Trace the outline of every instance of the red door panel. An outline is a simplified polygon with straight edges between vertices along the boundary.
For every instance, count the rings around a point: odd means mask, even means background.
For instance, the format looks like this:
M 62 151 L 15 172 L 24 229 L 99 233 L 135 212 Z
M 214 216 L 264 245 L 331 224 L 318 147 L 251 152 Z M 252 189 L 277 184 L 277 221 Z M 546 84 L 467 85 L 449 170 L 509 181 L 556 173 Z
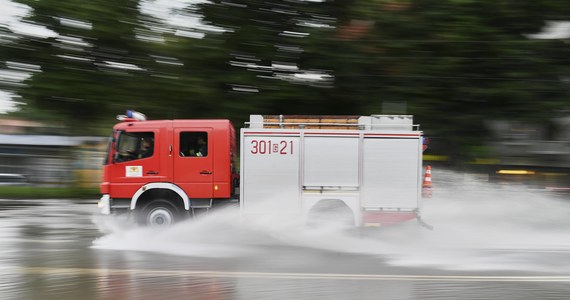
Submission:
M 164 148 L 159 138 L 159 130 L 142 130 L 131 130 L 122 132 L 120 137 L 118 143 L 122 143 L 120 151 L 113 161 L 109 168 L 111 184 L 110 189 L 113 198 L 129 198 L 143 185 L 150 182 L 154 182 L 165 181 L 167 177 L 164 168 L 161 168 L 160 157 L 165 154 L 161 152 Z
M 190 198 L 213 198 L 213 173 L 214 169 L 213 166 L 214 148 L 212 144 L 212 128 L 199 128 L 194 127 L 190 128 L 174 128 L 173 165 L 173 181 L 183 188 Z

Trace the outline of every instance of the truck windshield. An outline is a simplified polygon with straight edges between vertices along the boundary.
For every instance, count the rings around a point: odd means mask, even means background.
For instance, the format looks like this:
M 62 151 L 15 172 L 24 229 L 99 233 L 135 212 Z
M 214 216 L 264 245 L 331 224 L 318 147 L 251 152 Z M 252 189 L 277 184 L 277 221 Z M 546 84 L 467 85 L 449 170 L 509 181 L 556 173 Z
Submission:
M 140 159 L 147 158 L 152 156 L 154 151 L 154 132 L 121 132 L 118 138 L 116 149 L 117 152 L 116 159 L 117 162 L 122 162 Z
M 106 154 L 104 160 L 103 165 L 108 165 L 110 161 L 109 156 L 110 158 L 112 143 L 113 145 L 114 138 L 112 135 L 108 140 L 107 146 L 106 149 Z

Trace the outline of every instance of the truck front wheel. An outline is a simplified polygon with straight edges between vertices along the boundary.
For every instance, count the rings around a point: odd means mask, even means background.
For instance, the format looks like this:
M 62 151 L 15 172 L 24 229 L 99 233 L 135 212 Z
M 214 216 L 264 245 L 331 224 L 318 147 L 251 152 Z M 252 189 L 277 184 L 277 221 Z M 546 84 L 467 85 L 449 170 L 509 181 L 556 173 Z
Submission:
M 137 216 L 137 222 L 141 225 L 147 226 L 158 227 L 169 226 L 175 223 L 179 218 L 179 212 L 176 206 L 165 200 L 154 200 L 145 205 L 142 209 L 138 211 Z

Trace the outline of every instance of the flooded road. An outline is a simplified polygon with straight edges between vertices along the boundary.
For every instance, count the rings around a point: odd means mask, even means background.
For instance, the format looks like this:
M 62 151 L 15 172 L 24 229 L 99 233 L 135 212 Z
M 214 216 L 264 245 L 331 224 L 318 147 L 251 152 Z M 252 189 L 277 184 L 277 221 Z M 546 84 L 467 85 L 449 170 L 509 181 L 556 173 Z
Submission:
M 166 229 L 138 228 L 123 218 L 108 218 L 97 215 L 96 200 L 0 200 L 0 299 L 358 299 L 568 299 L 570 295 L 570 200 L 563 197 L 553 197 L 540 191 L 530 191 L 518 186 L 494 186 L 463 175 L 434 173 L 434 198 L 425 201 L 423 218 L 436 228 L 430 231 L 420 227 L 414 222 L 400 226 L 365 232 L 335 228 L 307 228 L 297 223 L 273 216 L 242 223 L 236 210 L 224 210 Z

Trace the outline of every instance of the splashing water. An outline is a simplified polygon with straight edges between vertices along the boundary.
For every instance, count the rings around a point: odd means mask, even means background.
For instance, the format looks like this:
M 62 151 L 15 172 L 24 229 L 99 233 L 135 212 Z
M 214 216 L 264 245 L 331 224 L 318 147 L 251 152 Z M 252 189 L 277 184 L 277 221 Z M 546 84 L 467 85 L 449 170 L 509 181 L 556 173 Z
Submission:
M 315 228 L 308 227 L 298 220 L 275 215 L 267 215 L 250 220 L 240 220 L 239 209 L 219 210 L 194 220 L 185 221 L 166 229 L 136 227 L 118 218 L 110 219 L 95 218 L 95 222 L 105 235 L 93 242 L 93 249 L 131 250 L 197 257 L 234 257 L 258 255 L 267 251 L 267 247 L 290 247 L 307 248 L 344 253 L 367 255 L 397 266 L 424 267 L 454 270 L 510 270 L 564 273 L 570 271 L 570 201 L 554 198 L 539 192 L 516 186 L 499 186 L 477 181 L 463 174 L 440 171 L 434 173 L 434 197 L 424 201 L 423 218 L 436 228 L 432 231 L 426 230 L 414 222 L 377 230 L 363 234 L 334 225 Z

